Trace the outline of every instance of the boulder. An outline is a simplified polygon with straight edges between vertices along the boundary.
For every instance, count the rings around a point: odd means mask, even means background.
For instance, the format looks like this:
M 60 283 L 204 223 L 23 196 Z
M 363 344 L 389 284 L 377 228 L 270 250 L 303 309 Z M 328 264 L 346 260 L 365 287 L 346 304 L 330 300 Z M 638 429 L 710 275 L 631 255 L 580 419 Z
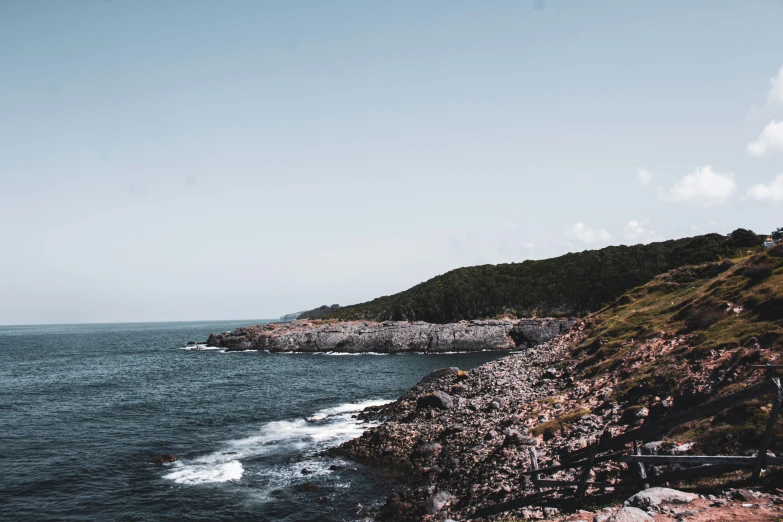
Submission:
M 658 506 L 662 503 L 676 503 L 683 504 L 688 503 L 698 498 L 698 494 L 689 493 L 668 488 L 654 487 L 642 491 L 629 498 L 628 502 L 633 506 L 644 508 L 654 506 Z
M 751 491 L 746 489 L 739 489 L 730 493 L 730 497 L 734 500 L 747 502 L 755 499 L 755 497 Z
M 421 444 L 414 449 L 412 455 L 414 457 L 424 457 L 435 456 L 439 454 L 442 450 L 442 444 L 435 442 L 427 443 Z
M 451 494 L 445 491 L 440 491 L 429 497 L 426 503 L 426 508 L 427 514 L 431 515 L 435 515 L 441 510 L 450 502 L 452 498 Z
M 567 331 L 576 321 L 573 319 L 522 319 L 512 328 L 509 334 L 514 341 L 517 347 L 524 346 L 531 348 L 542 344 Z
M 623 507 L 607 519 L 607 522 L 654 522 L 653 517 L 640 509 L 633 507 Z
M 164 454 L 155 458 L 154 464 L 159 465 L 167 464 L 168 463 L 172 463 L 178 460 L 178 457 L 172 454 Z
M 446 368 L 441 368 L 434 370 L 427 375 L 421 380 L 419 384 L 424 384 L 439 380 L 440 378 L 452 375 L 457 375 L 460 371 L 458 367 L 448 367 Z
M 452 397 L 443 391 L 437 391 L 435 392 L 420 396 L 417 400 L 417 410 L 422 409 L 430 408 L 448 410 L 453 408 L 454 404 Z

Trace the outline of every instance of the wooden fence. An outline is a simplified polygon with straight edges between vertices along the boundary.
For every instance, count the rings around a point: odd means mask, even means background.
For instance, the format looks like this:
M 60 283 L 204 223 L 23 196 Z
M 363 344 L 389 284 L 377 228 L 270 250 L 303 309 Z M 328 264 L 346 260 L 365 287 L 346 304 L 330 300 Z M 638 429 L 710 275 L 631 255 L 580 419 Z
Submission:
M 755 479 L 767 465 L 783 465 L 783 457 L 768 457 L 767 452 L 774 435 L 774 427 L 783 403 L 783 390 L 780 379 L 775 378 L 757 384 L 735 393 L 668 417 L 657 422 L 634 429 L 613 437 L 605 430 L 595 443 L 585 448 L 561 456 L 562 464 L 540 468 L 536 451 L 531 447 L 531 469 L 522 474 L 531 477 L 534 486 L 542 490 L 537 493 L 477 510 L 471 518 L 478 518 L 500 513 L 546 500 L 547 495 L 567 489 L 572 493 L 570 505 L 575 508 L 580 505 L 588 488 L 648 487 L 650 483 L 671 482 L 705 477 L 743 468 L 752 468 Z M 773 403 L 765 431 L 762 435 L 757 456 L 655 455 L 641 455 L 638 443 L 658 439 L 674 428 L 685 423 L 713 416 L 723 410 L 766 395 L 774 392 Z M 625 462 L 635 474 L 633 478 L 616 483 L 589 481 L 590 473 L 595 464 L 608 461 Z M 697 466 L 673 470 L 654 477 L 648 477 L 646 465 L 675 464 Z M 576 480 L 561 480 L 541 478 L 541 476 L 567 469 L 578 469 Z M 629 444 L 632 448 L 629 455 Z

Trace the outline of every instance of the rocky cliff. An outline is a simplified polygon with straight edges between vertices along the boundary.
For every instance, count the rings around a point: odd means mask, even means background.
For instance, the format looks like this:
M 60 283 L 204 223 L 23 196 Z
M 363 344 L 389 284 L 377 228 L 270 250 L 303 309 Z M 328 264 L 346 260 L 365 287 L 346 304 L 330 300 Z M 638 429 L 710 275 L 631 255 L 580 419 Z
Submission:
M 573 326 L 574 320 L 558 318 L 554 319 L 490 320 L 466 321 L 448 324 L 434 324 L 422 322 L 389 321 L 383 322 L 355 321 L 344 322 L 326 321 L 298 321 L 242 327 L 233 331 L 209 335 L 207 345 L 225 348 L 229 351 L 266 350 L 277 352 L 295 351 L 308 352 L 342 352 L 349 353 L 372 352 L 390 353 L 407 352 L 463 352 L 489 350 L 510 350 L 518 346 L 533 346 L 546 342 Z

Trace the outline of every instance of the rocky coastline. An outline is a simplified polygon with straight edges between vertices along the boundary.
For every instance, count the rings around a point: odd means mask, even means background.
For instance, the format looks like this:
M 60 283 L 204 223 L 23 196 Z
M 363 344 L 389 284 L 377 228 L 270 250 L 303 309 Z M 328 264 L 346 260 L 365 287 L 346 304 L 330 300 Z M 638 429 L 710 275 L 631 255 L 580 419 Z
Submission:
M 569 332 L 540 345 L 522 350 L 465 372 L 453 367 L 436 370 L 392 404 L 365 409 L 358 418 L 378 424 L 356 438 L 331 451 L 335 454 L 368 465 L 386 474 L 398 477 L 407 487 L 389 497 L 373 516 L 379 521 L 470 520 L 484 508 L 538 491 L 524 471 L 530 470 L 533 448 L 540 466 L 557 465 L 561 454 L 592 445 L 605 429 L 614 435 L 641 421 L 647 412 L 616 401 L 612 394 L 614 382 L 607 378 L 583 379 L 567 356 L 572 345 L 585 337 L 586 323 L 579 323 Z M 783 497 L 773 489 L 771 493 L 745 489 L 717 488 L 700 495 L 653 487 L 665 497 L 652 503 L 634 500 L 630 492 L 615 498 L 614 503 L 593 507 L 593 512 L 562 513 L 555 507 L 529 506 L 479 520 L 548 520 L 562 522 L 609 522 L 681 520 L 700 522 L 719 520 L 777 520 L 782 514 Z M 620 463 L 602 462 L 591 473 L 591 479 L 615 484 L 629 477 L 632 471 Z M 641 449 L 649 454 L 686 454 L 694 444 L 672 444 L 668 442 L 650 442 Z M 552 479 L 576 480 L 572 469 L 554 473 Z M 662 408 L 672 408 L 670 398 L 662 400 Z
M 223 348 L 227 351 L 266 350 L 273 352 L 338 352 L 351 353 L 372 352 L 385 353 L 424 352 L 429 353 L 490 351 L 509 351 L 522 347 L 532 347 L 542 344 L 567 331 L 575 323 L 575 319 L 561 318 L 531 318 L 515 320 L 478 320 L 444 324 L 420 322 L 390 321 L 385 322 L 300 320 L 283 323 L 274 323 L 242 327 L 230 332 L 211 334 L 206 342 L 208 346 Z

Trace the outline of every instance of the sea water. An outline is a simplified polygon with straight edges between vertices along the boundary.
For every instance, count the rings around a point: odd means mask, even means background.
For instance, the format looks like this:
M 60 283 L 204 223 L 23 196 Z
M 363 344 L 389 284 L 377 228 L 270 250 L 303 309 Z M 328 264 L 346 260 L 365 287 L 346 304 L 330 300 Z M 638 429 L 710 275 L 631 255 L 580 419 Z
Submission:
M 498 357 L 495 353 L 334 357 L 326 354 L 281 354 L 195 349 L 186 343 L 206 340 L 208 334 L 264 321 L 198 322 L 0 327 L 0 520 L 359 520 L 399 485 L 373 470 L 349 461 L 323 456 L 323 451 L 360 435 L 368 427 L 352 416 L 362 408 L 394 400 L 436 367 L 455 366 L 467 369 Z M 176 454 L 177 462 L 155 466 L 154 459 L 160 454 Z

